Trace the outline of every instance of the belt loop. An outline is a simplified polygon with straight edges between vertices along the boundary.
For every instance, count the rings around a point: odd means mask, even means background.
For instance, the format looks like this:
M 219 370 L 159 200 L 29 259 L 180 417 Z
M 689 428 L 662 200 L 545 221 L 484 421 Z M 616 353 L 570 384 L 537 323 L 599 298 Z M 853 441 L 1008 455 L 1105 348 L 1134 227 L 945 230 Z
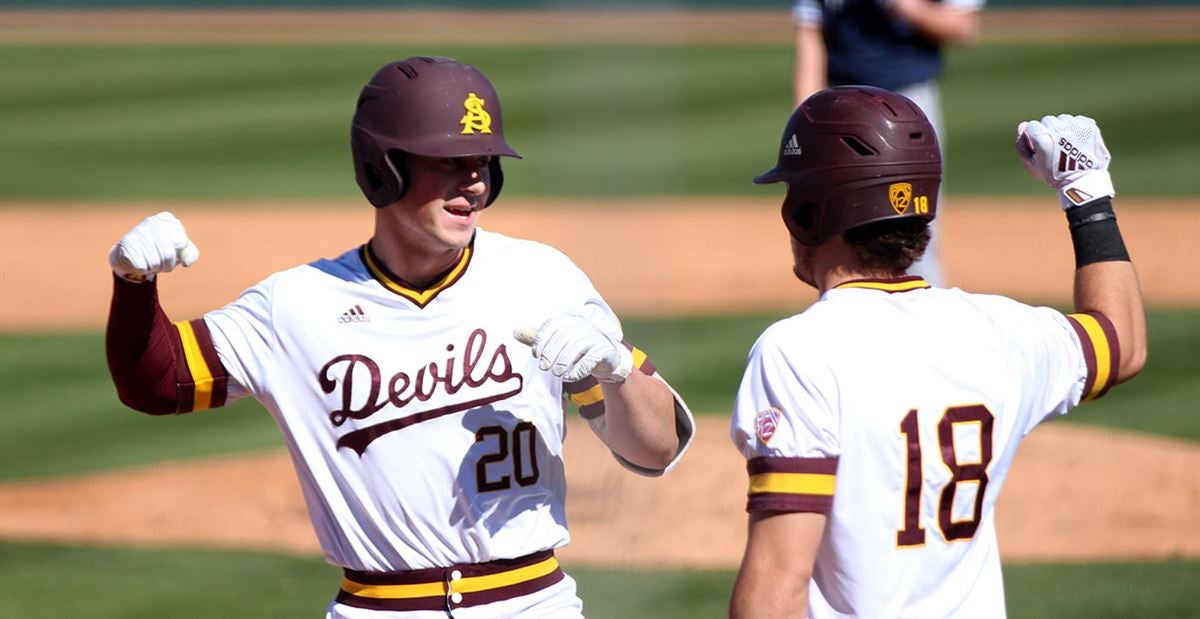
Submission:
M 446 611 L 449 618 L 453 619 L 453 605 L 460 604 L 463 600 L 463 593 L 455 590 L 454 584 L 463 578 L 461 570 L 454 568 L 443 570 L 443 580 L 446 591 Z

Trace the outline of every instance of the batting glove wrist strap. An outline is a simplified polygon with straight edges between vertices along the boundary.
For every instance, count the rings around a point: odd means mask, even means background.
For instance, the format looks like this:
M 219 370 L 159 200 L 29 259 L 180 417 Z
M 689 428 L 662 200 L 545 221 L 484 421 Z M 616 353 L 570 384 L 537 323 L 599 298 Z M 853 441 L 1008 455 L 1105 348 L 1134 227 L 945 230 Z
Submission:
M 1065 182 L 1059 189 L 1060 204 L 1064 210 L 1069 210 L 1103 198 L 1112 198 L 1115 194 L 1110 173 L 1106 170 L 1096 170 L 1080 174 L 1076 179 Z

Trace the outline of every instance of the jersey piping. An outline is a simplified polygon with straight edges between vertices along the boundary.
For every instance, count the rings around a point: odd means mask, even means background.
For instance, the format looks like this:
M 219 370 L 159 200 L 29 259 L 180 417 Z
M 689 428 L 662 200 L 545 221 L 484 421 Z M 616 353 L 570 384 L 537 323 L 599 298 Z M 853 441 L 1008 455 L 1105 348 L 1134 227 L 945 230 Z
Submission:
M 452 268 L 441 278 L 428 288 L 419 289 L 403 281 L 403 279 L 391 273 L 373 251 L 369 242 L 360 247 L 360 256 L 369 273 L 385 288 L 411 302 L 419 308 L 423 308 L 442 291 L 456 283 L 465 273 L 473 255 L 474 238 L 471 245 L 465 248 Z
M 932 287 L 920 276 L 909 276 L 892 279 L 880 279 L 868 278 L 848 281 L 837 285 L 835 289 L 857 288 L 879 290 L 891 293 L 904 292 L 921 289 L 926 289 Z

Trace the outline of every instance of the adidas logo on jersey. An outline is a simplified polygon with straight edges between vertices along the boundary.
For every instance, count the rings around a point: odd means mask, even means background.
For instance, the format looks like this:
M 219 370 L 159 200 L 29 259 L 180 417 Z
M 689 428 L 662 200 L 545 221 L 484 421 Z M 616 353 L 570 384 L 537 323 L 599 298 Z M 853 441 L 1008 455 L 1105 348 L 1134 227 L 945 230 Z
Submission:
M 793 134 L 783 148 L 782 153 L 785 156 L 800 156 L 802 151 L 801 147 L 795 134 Z
M 338 322 L 342 324 L 360 322 L 369 322 L 370 320 L 360 306 L 356 304 L 338 318 Z
M 1058 162 L 1058 171 L 1062 172 L 1095 168 L 1095 163 L 1086 155 L 1064 138 L 1060 138 L 1059 144 L 1060 148 L 1060 154 Z

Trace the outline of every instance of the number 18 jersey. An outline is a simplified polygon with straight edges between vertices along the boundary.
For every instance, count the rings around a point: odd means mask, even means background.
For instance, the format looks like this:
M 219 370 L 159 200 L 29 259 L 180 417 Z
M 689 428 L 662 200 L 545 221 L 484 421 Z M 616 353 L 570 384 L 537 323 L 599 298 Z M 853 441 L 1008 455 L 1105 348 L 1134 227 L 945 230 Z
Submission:
M 734 406 L 732 440 L 747 459 L 750 478 L 748 510 L 803 511 L 828 515 L 810 586 L 810 617 L 1004 617 L 1004 600 L 993 508 L 1021 439 L 1043 420 L 1064 414 L 1084 400 L 1100 396 L 1115 379 L 1116 341 L 1110 322 L 1099 314 L 1065 315 L 1049 308 L 1034 308 L 1006 298 L 931 287 L 919 278 L 851 281 L 827 292 L 805 312 L 771 325 L 753 346 Z

